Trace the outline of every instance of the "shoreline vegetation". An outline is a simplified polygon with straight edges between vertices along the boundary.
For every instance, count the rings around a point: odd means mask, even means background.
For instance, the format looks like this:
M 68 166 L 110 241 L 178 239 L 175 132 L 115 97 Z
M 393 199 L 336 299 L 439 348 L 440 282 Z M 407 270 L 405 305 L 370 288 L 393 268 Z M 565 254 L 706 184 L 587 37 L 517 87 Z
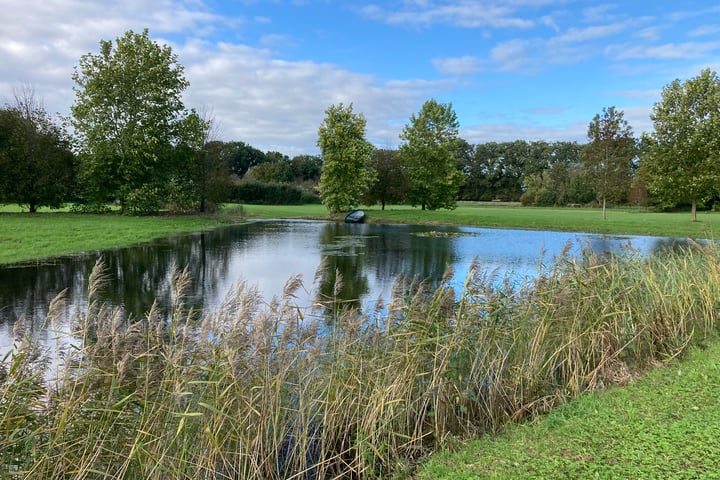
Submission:
M 293 292 L 303 287 L 298 278 L 289 278 L 283 298 L 268 302 L 254 289 L 241 283 L 219 310 L 201 317 L 183 305 L 184 288 L 193 280 L 182 270 L 174 275 L 176 305 L 167 313 L 153 308 L 142 321 L 126 324 L 122 310 L 101 304 L 95 294 L 106 287 L 103 264 L 97 264 L 90 278 L 88 307 L 70 318 L 71 331 L 59 331 L 58 322 L 65 315 L 62 294 L 52 303 L 47 320 L 53 334 L 64 338 L 67 347 L 62 365 L 53 365 L 16 323 L 16 352 L 0 362 L 0 471 L 9 472 L 4 478 L 299 478 L 581 478 L 585 476 L 644 478 L 700 478 L 718 475 L 717 420 L 718 351 L 717 332 L 720 307 L 720 249 L 696 244 L 686 250 L 655 257 L 604 258 L 587 251 L 579 259 L 564 255 L 543 270 L 533 285 L 519 289 L 474 265 L 460 293 L 444 282 L 434 291 L 420 281 L 398 280 L 386 313 L 370 317 L 336 309 L 329 317 L 303 312 L 293 302 Z M 624 214 L 643 222 L 624 234 L 664 228 L 663 235 L 708 238 L 716 214 L 700 215 L 701 226 L 679 216 L 628 211 Z M 560 209 L 575 220 L 558 220 L 581 228 L 593 222 L 612 232 L 615 212 L 604 223 L 597 210 Z M 408 212 L 405 223 L 417 223 L 421 214 L 440 224 L 454 215 L 481 217 L 480 207 L 462 205 L 452 212 Z M 590 417 L 590 423 L 554 440 L 542 447 L 528 441 Z M 314 216 L 284 214 L 293 207 L 249 207 L 241 213 L 257 218 Z M 525 228 L 537 228 L 561 214 L 555 209 L 523 209 L 542 218 Z M 693 350 L 692 363 L 705 348 L 709 368 L 674 360 Z M 371 221 L 393 221 L 400 210 L 370 210 Z M 512 207 L 485 207 L 507 221 L 518 222 Z M 645 426 L 632 414 L 656 412 L 659 422 Z M 5 240 L 8 219 L 28 215 L 0 215 L 0 246 Z M 198 228 L 239 220 L 234 216 L 212 219 Z M 622 391 L 628 392 L 618 407 L 603 407 Z M 611 460 L 592 448 L 608 451 L 619 447 L 617 457 Z M 60 214 L 56 218 L 65 228 L 77 218 Z M 671 381 L 687 368 L 689 384 Z M 650 437 L 650 450 L 630 449 Z M 697 447 L 695 453 L 672 445 L 684 442 Z M 458 456 L 428 455 L 456 449 Z M 657 403 L 677 404 L 663 411 Z

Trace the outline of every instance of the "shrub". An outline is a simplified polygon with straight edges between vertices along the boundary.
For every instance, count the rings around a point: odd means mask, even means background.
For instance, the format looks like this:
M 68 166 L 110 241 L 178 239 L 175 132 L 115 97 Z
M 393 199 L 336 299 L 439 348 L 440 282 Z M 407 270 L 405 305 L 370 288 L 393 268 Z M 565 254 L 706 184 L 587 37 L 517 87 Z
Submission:
M 131 191 L 126 198 L 123 211 L 129 215 L 137 216 L 152 215 L 160 212 L 161 202 L 161 193 L 159 188 L 155 186 L 146 184 L 141 187 Z
M 554 192 L 550 190 L 546 189 L 539 190 L 536 195 L 535 202 L 536 206 L 551 206 L 555 205 L 556 201 L 556 196 Z
M 263 204 L 272 205 L 294 205 L 306 203 L 319 203 L 319 196 L 306 192 L 301 188 L 293 184 L 281 183 L 264 183 L 251 180 L 242 180 L 234 185 L 231 194 L 231 201 L 238 203 Z

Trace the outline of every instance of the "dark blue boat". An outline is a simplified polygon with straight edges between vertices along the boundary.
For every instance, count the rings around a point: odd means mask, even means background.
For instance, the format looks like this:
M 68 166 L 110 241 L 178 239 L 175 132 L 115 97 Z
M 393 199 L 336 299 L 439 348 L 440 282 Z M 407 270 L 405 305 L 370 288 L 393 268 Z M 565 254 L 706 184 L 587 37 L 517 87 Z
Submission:
M 365 214 L 363 210 L 354 210 L 345 216 L 345 223 L 364 223 L 365 219 Z

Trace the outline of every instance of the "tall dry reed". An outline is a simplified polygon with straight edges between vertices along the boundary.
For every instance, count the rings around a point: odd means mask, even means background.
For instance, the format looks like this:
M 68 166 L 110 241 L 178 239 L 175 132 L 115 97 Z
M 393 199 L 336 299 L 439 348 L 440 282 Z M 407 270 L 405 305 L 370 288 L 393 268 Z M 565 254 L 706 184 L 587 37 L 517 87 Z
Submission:
M 450 271 L 437 288 L 419 280 L 401 279 L 395 284 L 390 304 L 369 316 L 340 308 L 323 309 L 330 316 L 296 306 L 294 293 L 303 286 L 300 277 L 290 278 L 281 297 L 265 301 L 257 290 L 241 281 L 215 312 L 200 316 L 182 302 L 190 279 L 187 270 L 174 273 L 175 303 L 168 313 L 154 305 L 142 320 L 128 320 L 122 310 L 102 303 L 100 292 L 109 286 L 101 262 L 92 270 L 88 308 L 75 315 L 62 354 L 62 368 L 55 379 L 43 352 L 18 329 L 15 350 L 0 362 L 0 478 L 279 479 L 377 478 L 400 477 L 419 459 L 455 438 L 495 431 L 508 422 L 546 411 L 587 390 L 626 383 L 641 370 L 681 354 L 687 346 L 716 332 L 720 275 L 717 249 L 698 246 L 660 257 L 601 257 L 586 251 L 579 259 L 564 253 L 529 286 L 518 287 L 474 264 L 460 291 L 453 289 Z M 60 315 L 62 295 L 51 306 L 50 321 Z

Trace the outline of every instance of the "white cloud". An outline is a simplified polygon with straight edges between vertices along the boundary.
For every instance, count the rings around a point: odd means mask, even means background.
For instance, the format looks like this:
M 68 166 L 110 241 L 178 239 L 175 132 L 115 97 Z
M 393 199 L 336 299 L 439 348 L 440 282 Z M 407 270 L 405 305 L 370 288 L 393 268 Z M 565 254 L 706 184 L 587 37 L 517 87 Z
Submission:
M 577 43 L 600 39 L 616 34 L 626 29 L 626 25 L 617 22 L 616 24 L 600 25 L 583 28 L 570 28 L 564 33 L 553 38 L 552 41 L 559 43 Z
M 660 45 L 630 45 L 626 44 L 618 45 L 610 45 L 605 50 L 607 55 L 617 60 L 638 59 L 645 59 L 680 60 L 695 59 L 710 55 L 720 48 L 720 42 L 685 42 L 683 43 L 668 43 Z
M 455 0 L 457 1 L 419 2 L 404 2 L 404 8 L 392 10 L 374 4 L 365 6 L 361 10 L 368 18 L 388 24 L 430 26 L 437 23 L 469 28 L 476 28 L 480 27 L 528 29 L 537 25 L 534 20 L 520 17 L 517 13 L 524 2 L 478 2 L 470 0 Z
M 454 75 L 468 75 L 477 73 L 482 68 L 483 62 L 475 56 L 464 56 L 463 57 L 441 58 L 437 58 L 432 61 L 433 65 L 440 73 Z
M 518 139 L 583 140 L 588 118 L 574 123 L 569 110 L 556 115 L 551 106 L 542 115 L 555 115 L 556 126 L 537 126 L 538 115 L 528 120 L 508 116 L 496 125 L 473 125 L 463 122 L 461 109 L 484 104 L 492 112 L 483 119 L 498 118 L 506 106 L 491 107 L 493 92 L 477 85 L 501 85 L 512 73 L 538 74 L 557 65 L 592 60 L 594 67 L 616 77 L 643 77 L 642 85 L 612 87 L 632 95 L 632 88 L 661 87 L 652 83 L 656 79 L 689 78 L 677 70 L 680 59 L 702 64 L 716 60 L 720 43 L 713 41 L 712 19 L 700 17 L 701 24 L 685 33 L 708 41 L 678 43 L 670 37 L 661 40 L 670 27 L 652 22 L 650 17 L 631 18 L 618 6 L 607 5 L 581 13 L 570 0 L 516 0 L 479 2 L 467 0 L 402 0 L 391 10 L 384 1 L 363 10 L 365 16 L 386 24 L 416 27 L 442 26 L 420 34 L 472 35 L 473 42 L 453 45 L 416 46 L 419 52 L 426 47 L 428 56 L 417 64 L 432 63 L 435 69 L 426 80 L 413 75 L 384 77 L 379 57 L 377 74 L 361 74 L 344 65 L 313 60 L 314 53 L 302 49 L 313 43 L 299 31 L 283 31 L 272 9 L 260 9 L 264 2 L 245 0 L 241 3 L 254 6 L 247 18 L 222 16 L 210 11 L 202 0 L 115 1 L 45 0 L 1 0 L 3 4 L 3 27 L 0 31 L 0 100 L 11 100 L 13 89 L 27 83 L 44 99 L 48 111 L 68 114 L 74 97 L 71 74 L 81 55 L 98 51 L 100 39 L 113 40 L 127 31 L 149 28 L 152 39 L 172 46 L 191 84 L 185 95 L 186 106 L 213 112 L 222 140 L 241 140 L 263 150 L 278 150 L 289 155 L 315 152 L 317 129 L 329 104 L 353 102 L 355 111 L 366 115 L 369 140 L 380 146 L 396 146 L 401 128 L 429 97 L 452 102 L 458 110 L 467 140 L 475 143 Z M 289 46 L 302 61 L 279 60 L 273 50 Z M 236 39 L 250 37 L 250 31 L 258 44 L 239 44 Z M 432 80 L 437 73 L 460 78 L 449 80 Z M 589 94 L 581 100 L 586 103 L 604 101 Z M 621 41 L 613 45 L 609 38 L 632 34 Z M 517 79 L 518 93 L 522 95 L 523 79 Z M 403 28 L 392 32 L 404 41 Z M 499 38 L 494 45 L 488 45 L 487 38 Z M 479 118 L 476 111 L 466 111 L 471 118 Z M 637 121 L 645 114 L 638 106 Z M 470 77 L 482 71 L 483 79 Z M 544 81 L 539 74 L 530 81 Z
M 709 36 L 717 36 L 720 32 L 720 25 L 702 25 L 688 32 L 688 35 L 692 37 Z
M 605 22 L 613 17 L 611 12 L 617 8 L 617 5 L 609 4 L 601 4 L 590 7 L 583 9 L 583 21 L 591 23 L 601 22 Z
M 397 137 L 399 130 L 395 124 L 400 114 L 403 124 L 430 90 L 438 86 L 437 82 L 382 82 L 374 76 L 357 74 L 343 69 L 335 65 L 310 62 L 290 62 L 273 59 L 268 51 L 235 44 L 222 43 L 209 55 L 207 44 L 202 48 L 192 45 L 180 50 L 181 57 L 186 59 L 186 75 L 191 84 L 187 94 L 187 103 L 191 105 L 205 104 L 211 107 L 220 124 L 220 137 L 244 141 L 263 150 L 279 150 L 290 155 L 305 153 L 316 150 L 315 143 L 318 128 L 324 117 L 324 110 L 333 103 L 353 103 L 355 111 L 366 115 L 369 140 L 376 142 L 388 142 L 388 136 Z
M 528 141 L 546 141 L 550 142 L 561 141 L 586 143 L 587 123 L 578 122 L 556 127 L 546 126 L 536 126 L 518 123 L 508 123 L 480 124 L 460 131 L 460 136 L 472 144 L 477 144 L 491 142 L 509 142 L 521 139 Z
M 490 52 L 490 57 L 498 66 L 499 70 L 504 71 L 519 70 L 532 65 L 533 70 L 535 67 L 533 58 L 529 53 L 531 45 L 529 41 L 518 39 L 496 45 Z

